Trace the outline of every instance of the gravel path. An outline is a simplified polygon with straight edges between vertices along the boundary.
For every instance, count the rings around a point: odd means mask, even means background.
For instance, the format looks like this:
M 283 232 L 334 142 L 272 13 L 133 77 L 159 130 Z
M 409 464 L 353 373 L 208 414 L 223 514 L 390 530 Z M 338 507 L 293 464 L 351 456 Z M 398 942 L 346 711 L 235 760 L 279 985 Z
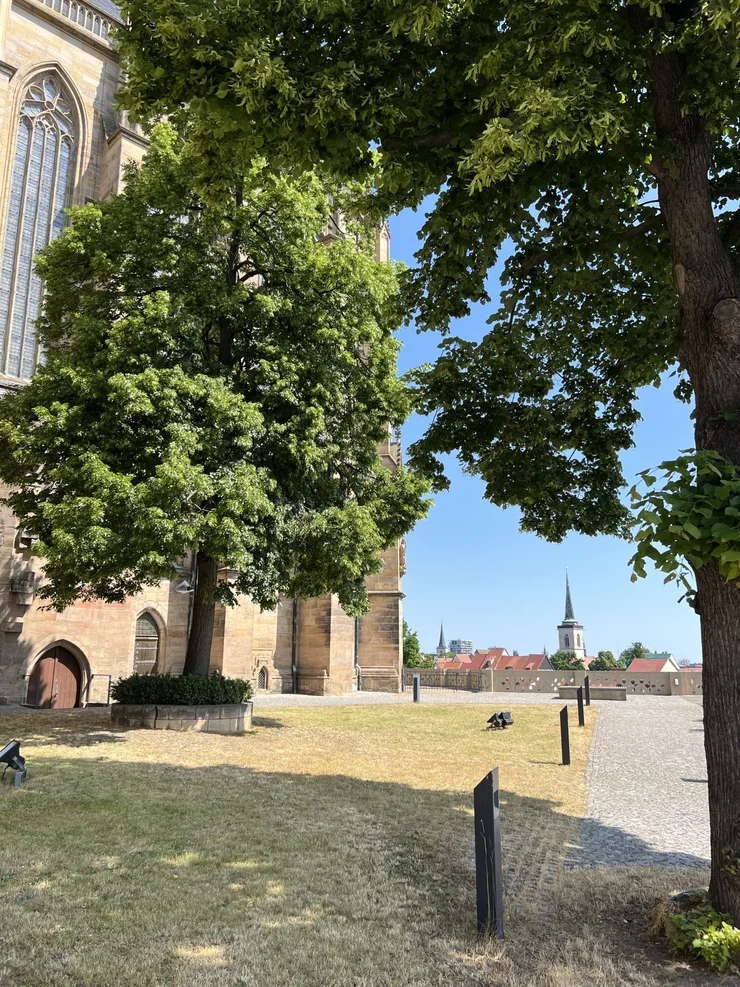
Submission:
M 258 694 L 253 697 L 255 712 L 258 716 L 261 710 L 284 708 L 369 705 L 412 704 L 412 691 L 409 687 L 404 692 L 396 694 L 377 692 L 357 692 L 336 696 L 324 697 L 296 694 Z M 421 704 L 456 704 L 479 704 L 486 705 L 496 710 L 506 709 L 512 705 L 533 704 L 550 704 L 556 707 L 563 703 L 551 694 L 474 692 L 442 689 L 421 689 Z
M 710 850 L 702 710 L 701 704 L 678 697 L 629 696 L 625 703 L 600 704 L 587 776 L 589 818 L 583 821 L 580 844 L 569 853 L 569 866 L 582 867 L 655 865 L 708 867 Z

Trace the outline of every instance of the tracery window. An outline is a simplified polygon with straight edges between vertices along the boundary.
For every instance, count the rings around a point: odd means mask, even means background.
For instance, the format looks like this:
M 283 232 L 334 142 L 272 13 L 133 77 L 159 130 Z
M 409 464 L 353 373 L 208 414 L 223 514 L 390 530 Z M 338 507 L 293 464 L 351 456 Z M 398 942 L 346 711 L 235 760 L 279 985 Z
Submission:
M 135 636 L 134 674 L 157 674 L 160 640 L 160 634 L 158 625 L 150 613 L 144 612 L 137 617 Z
M 40 311 L 42 287 L 33 267 L 33 257 L 49 242 L 62 232 L 64 225 L 64 210 L 69 201 L 76 154 L 77 131 L 72 102 L 56 76 L 48 75 L 35 79 L 26 90 L 20 114 L 0 278 L 0 371 L 15 377 L 28 378 L 33 374 L 39 357 L 35 323 Z

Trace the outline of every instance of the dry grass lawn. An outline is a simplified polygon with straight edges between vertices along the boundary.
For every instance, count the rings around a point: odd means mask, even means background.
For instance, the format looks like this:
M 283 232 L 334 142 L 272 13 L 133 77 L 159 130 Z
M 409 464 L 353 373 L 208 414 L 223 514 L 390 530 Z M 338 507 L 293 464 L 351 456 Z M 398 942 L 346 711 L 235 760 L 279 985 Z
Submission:
M 565 871 L 561 865 L 568 846 L 577 840 L 584 799 L 584 772 L 594 710 L 585 730 L 571 729 L 573 765 L 560 767 L 557 709 L 538 706 L 514 708 L 515 727 L 505 732 L 483 732 L 485 707 L 416 705 L 275 710 L 256 720 L 254 733 L 241 738 L 142 731 L 113 731 L 104 712 L 0 714 L 0 738 L 20 737 L 32 778 L 19 790 L 0 786 L 0 929 L 0 983 L 5 987 L 445 987 L 603 987 L 706 984 L 710 975 L 674 964 L 648 943 L 642 932 L 646 914 L 660 894 L 695 884 L 705 875 L 664 870 Z M 500 765 L 507 907 L 507 942 L 477 942 L 474 932 L 472 787 L 495 764 Z

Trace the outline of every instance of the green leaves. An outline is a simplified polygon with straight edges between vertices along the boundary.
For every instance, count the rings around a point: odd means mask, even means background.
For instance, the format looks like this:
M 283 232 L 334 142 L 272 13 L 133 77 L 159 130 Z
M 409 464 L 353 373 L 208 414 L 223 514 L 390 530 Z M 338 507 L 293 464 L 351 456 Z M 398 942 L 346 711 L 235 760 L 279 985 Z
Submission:
M 637 550 L 631 560 L 634 579 L 645 575 L 645 562 L 649 559 L 660 570 L 666 573 L 666 582 L 675 581 L 684 588 L 686 597 L 692 598 L 695 591 L 689 573 L 711 562 L 717 562 L 721 574 L 729 581 L 740 581 L 740 469 L 714 452 L 705 451 L 683 455 L 675 460 L 662 463 L 657 469 L 663 474 L 659 479 L 649 471 L 639 474 L 646 490 L 635 487 L 630 491 L 632 504 L 636 512 L 635 521 Z
M 352 184 L 337 188 L 311 173 L 294 178 L 269 172 L 261 161 L 232 166 L 228 187 L 215 186 L 206 198 L 196 190 L 201 158 L 167 126 L 159 125 L 142 169 L 130 168 L 124 193 L 104 203 L 73 210 L 69 229 L 45 250 L 38 264 L 47 288 L 40 330 L 48 358 L 29 385 L 0 403 L 0 475 L 14 488 L 8 499 L 24 527 L 38 535 L 47 578 L 41 594 L 59 609 L 80 598 L 120 599 L 172 573 L 176 562 L 197 546 L 235 574 L 217 590 L 224 604 L 245 593 L 263 608 L 273 606 L 281 593 L 307 596 L 332 591 L 353 614 L 368 608 L 364 578 L 380 569 L 379 555 L 427 512 L 426 482 L 419 474 L 381 462 L 377 447 L 410 411 L 410 395 L 395 373 L 399 317 L 396 269 L 374 261 L 375 230 L 360 214 L 363 190 Z M 327 243 L 331 201 L 343 219 L 337 236 Z
M 234 704 L 247 702 L 251 695 L 251 686 L 248 681 L 236 678 L 224 678 L 217 670 L 209 676 L 180 675 L 176 676 L 135 674 L 117 681 L 111 686 L 111 696 L 117 703 L 140 705 L 209 705 Z

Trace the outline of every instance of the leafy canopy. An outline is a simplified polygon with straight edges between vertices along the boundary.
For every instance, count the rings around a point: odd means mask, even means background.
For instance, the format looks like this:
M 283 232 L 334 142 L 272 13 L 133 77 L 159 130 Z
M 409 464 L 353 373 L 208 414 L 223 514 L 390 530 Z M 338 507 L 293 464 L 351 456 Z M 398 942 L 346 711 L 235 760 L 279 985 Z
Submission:
M 577 659 L 574 652 L 561 650 L 558 650 L 549 657 L 550 662 L 554 670 L 584 670 L 584 663 L 582 659 Z
M 352 217 L 352 190 L 340 190 L 309 172 L 294 180 L 267 170 L 261 161 L 230 173 L 229 191 L 205 200 L 193 189 L 194 156 L 168 126 L 159 125 L 142 168 L 129 167 L 124 193 L 106 202 L 72 210 L 70 227 L 37 261 L 47 294 L 40 330 L 47 360 L 27 386 L 0 402 L 0 477 L 14 488 L 8 499 L 23 526 L 38 536 L 47 581 L 41 592 L 60 610 L 79 597 L 116 601 L 172 574 L 175 563 L 194 547 L 221 561 L 230 577 L 219 584 L 219 598 L 227 603 L 246 593 L 262 607 L 273 606 L 282 592 L 305 597 L 333 590 L 351 614 L 367 609 L 364 577 L 382 567 L 378 555 L 426 513 L 425 481 L 402 466 L 380 461 L 377 447 L 408 414 L 410 397 L 396 375 L 397 271 L 375 260 L 375 229 Z M 346 216 L 348 235 L 324 243 L 331 198 Z
M 405 299 L 420 328 L 443 330 L 480 303 L 493 303 L 490 330 L 480 344 L 451 336 L 444 342 L 437 363 L 416 373 L 420 409 L 435 416 L 426 435 L 411 452 L 446 485 L 438 454 L 456 451 L 465 467 L 486 481 L 486 496 L 497 504 L 521 506 L 523 527 L 557 541 L 569 530 L 625 534 L 628 512 L 618 493 L 624 479 L 618 455 L 632 444 L 636 392 L 675 366 L 679 343 L 679 302 L 672 280 L 668 237 L 655 189 L 657 175 L 676 171 L 674 150 L 657 136 L 650 71 L 656 57 L 675 52 L 685 61 L 680 99 L 685 111 L 703 115 L 717 134 L 711 161 L 713 195 L 721 208 L 737 188 L 740 93 L 736 81 L 740 12 L 738 0 L 663 4 L 650 0 L 539 0 L 467 0 L 447 5 L 431 0 L 303 0 L 290 4 L 268 4 L 253 0 L 193 0 L 128 0 L 121 44 L 129 80 L 123 102 L 138 116 L 186 112 L 196 129 L 202 153 L 216 172 L 233 147 L 299 168 L 316 165 L 345 178 L 372 174 L 378 209 L 417 206 L 434 196 L 424 227 L 417 268 L 407 276 Z M 501 273 L 504 291 L 493 301 L 487 276 L 510 249 Z M 727 208 L 718 222 L 722 238 L 731 240 L 735 213 Z M 679 378 L 677 394 L 687 399 L 690 388 Z
M 626 668 L 634 660 L 643 658 L 651 651 L 640 642 L 635 642 L 620 653 L 620 664 Z
M 611 651 L 599 651 L 595 659 L 592 660 L 589 666 L 589 671 L 597 671 L 617 669 L 620 665 Z
M 404 619 L 403 624 L 403 665 L 409 667 L 417 667 L 420 665 L 422 658 L 418 636 L 416 632 L 412 630 Z

